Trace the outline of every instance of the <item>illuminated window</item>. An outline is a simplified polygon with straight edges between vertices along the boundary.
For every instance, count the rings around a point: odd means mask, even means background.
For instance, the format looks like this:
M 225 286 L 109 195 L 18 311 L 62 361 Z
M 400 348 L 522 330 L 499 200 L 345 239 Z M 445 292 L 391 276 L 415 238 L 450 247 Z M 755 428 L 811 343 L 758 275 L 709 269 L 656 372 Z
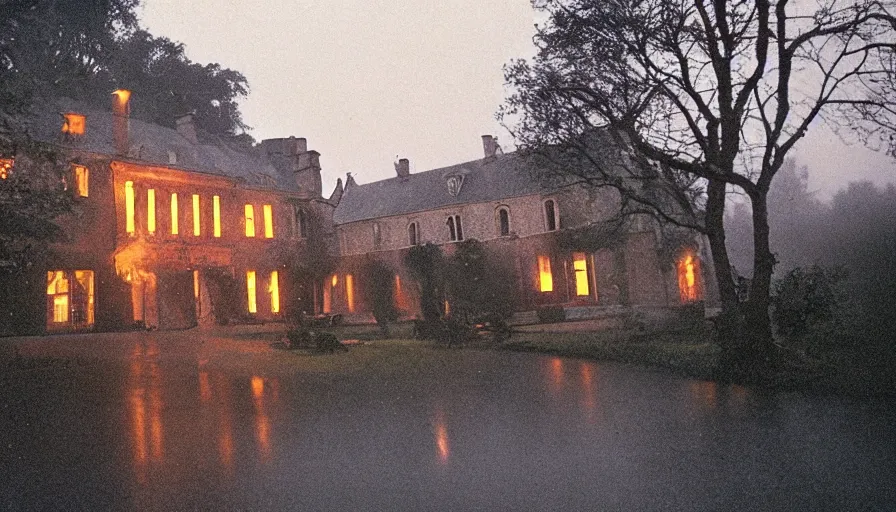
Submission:
M 170 211 L 171 209 L 171 234 L 175 235 L 179 234 L 179 220 L 178 197 L 177 193 L 172 193 L 171 196 Z
M 446 223 L 448 227 L 449 231 L 449 241 L 461 241 L 464 239 L 463 234 L 461 219 L 460 215 L 449 216 L 449 217 Z
M 689 252 L 682 257 L 678 263 L 678 279 L 680 295 L 680 300 L 684 303 L 697 301 L 702 298 L 702 294 L 699 288 L 699 260 L 695 258 L 693 254 Z
M 346 299 L 348 311 L 353 313 L 355 309 L 354 296 L 353 275 L 348 273 L 345 277 Z
M 197 194 L 192 194 L 193 228 L 194 236 L 200 236 L 201 232 L 201 219 L 200 200 L 200 196 Z
M 78 165 L 73 165 L 75 185 L 75 191 L 79 197 L 88 197 L 89 193 L 89 170 L 86 166 Z
M 498 221 L 498 228 L 499 236 L 507 236 L 510 234 L 509 217 L 509 210 L 504 207 L 498 209 L 497 213 Z
M 94 282 L 94 272 L 87 270 L 77 270 L 72 272 L 56 270 L 47 272 L 47 327 L 51 329 L 57 329 L 61 327 L 88 327 L 94 325 L 94 305 L 95 301 Z
M 217 196 L 213 196 L 213 237 L 220 237 L 221 235 L 220 203 L 220 197 L 216 195 Z
M 545 256 L 538 256 L 539 286 L 539 290 L 542 292 L 553 292 L 553 282 L 550 257 Z
M 250 204 L 245 204 L 245 233 L 247 237 L 255 237 L 255 230 L 254 207 Z
M 11 159 L 0 159 L 0 179 L 7 179 L 11 173 L 14 161 Z
M 263 205 L 264 226 L 265 230 L 265 238 L 273 238 L 274 236 L 273 218 L 272 209 L 272 205 Z
M 135 231 L 135 196 L 134 185 L 132 181 L 127 181 L 125 184 L 125 205 L 126 227 L 126 232 L 133 235 Z
M 270 275 L 270 279 L 269 283 L 268 292 L 270 293 L 271 305 L 271 313 L 279 313 L 280 309 L 279 280 L 279 276 L 277 271 L 272 271 Z
M 154 234 L 156 230 L 156 214 L 155 189 L 147 189 L 147 232 Z
M 248 313 L 257 313 L 256 288 L 256 272 L 251 270 L 246 272 L 247 294 Z
M 559 222 L 557 210 L 555 201 L 551 199 L 544 201 L 544 211 L 545 227 L 547 231 L 553 231 L 557 230 Z
M 408 242 L 410 246 L 414 246 L 419 244 L 419 240 L 418 225 L 416 222 L 411 222 L 408 226 Z
M 63 115 L 64 119 L 61 131 L 66 134 L 75 136 L 84 134 L 86 126 L 86 119 L 84 115 L 73 113 L 68 113 Z
M 588 280 L 587 264 L 586 255 L 580 252 L 576 252 L 572 254 L 573 260 L 573 266 L 575 275 L 576 293 L 577 296 L 590 296 L 590 290 Z

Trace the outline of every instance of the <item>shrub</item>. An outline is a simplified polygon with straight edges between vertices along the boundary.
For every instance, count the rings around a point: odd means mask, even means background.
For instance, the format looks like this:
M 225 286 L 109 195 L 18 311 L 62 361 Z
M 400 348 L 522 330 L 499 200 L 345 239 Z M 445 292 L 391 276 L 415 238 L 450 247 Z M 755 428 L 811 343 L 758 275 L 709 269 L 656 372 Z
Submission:
M 843 270 L 837 269 L 830 270 L 814 265 L 806 268 L 796 268 L 774 283 L 775 294 L 772 300 L 773 309 L 772 318 L 779 333 L 784 336 L 797 338 L 805 335 L 813 328 L 833 321 L 839 309 L 843 308 L 844 296 L 839 286 L 844 278 Z
M 332 353 L 337 350 L 348 351 L 348 348 L 343 345 L 334 334 L 327 332 L 319 332 L 314 336 L 316 349 L 320 352 L 325 352 Z

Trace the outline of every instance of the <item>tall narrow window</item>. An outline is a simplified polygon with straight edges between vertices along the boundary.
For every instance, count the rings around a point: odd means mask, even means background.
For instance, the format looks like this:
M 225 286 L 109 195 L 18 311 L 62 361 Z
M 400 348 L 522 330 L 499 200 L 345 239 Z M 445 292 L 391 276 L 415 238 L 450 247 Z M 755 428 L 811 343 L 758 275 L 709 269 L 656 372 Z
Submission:
M 270 294 L 271 304 L 271 313 L 279 313 L 280 309 L 279 279 L 278 271 L 272 271 L 270 275 L 270 280 L 268 290 Z
M 213 198 L 213 237 L 221 237 L 221 228 L 220 205 L 220 197 L 216 195 Z
M 256 272 L 252 270 L 246 271 L 247 297 L 248 313 L 257 313 L 256 277 Z
M 178 197 L 177 193 L 172 193 L 171 196 L 170 206 L 171 214 L 171 234 L 175 235 L 179 234 L 179 220 Z
M 298 207 L 295 213 L 297 233 L 294 234 L 300 238 L 308 238 L 308 221 L 307 214 L 304 208 Z
M 348 311 L 351 313 L 353 313 L 355 309 L 354 296 L 353 275 L 348 273 L 345 277 L 346 299 Z
M 419 244 L 418 231 L 418 226 L 416 222 L 411 222 L 408 226 L 408 242 L 410 246 L 414 246 Z
M 80 197 L 88 197 L 89 193 L 89 170 L 86 166 L 78 165 L 73 165 L 75 184 L 75 192 Z
M 254 207 L 250 204 L 246 204 L 244 208 L 245 216 L 245 233 L 247 237 L 255 237 L 255 230 Z
M 588 281 L 587 262 L 585 253 L 577 252 L 572 253 L 573 259 L 573 266 L 575 275 L 576 295 L 579 296 L 590 296 L 590 290 Z
M 47 289 L 48 305 L 51 313 L 48 314 L 49 323 L 53 324 L 68 323 L 69 319 L 70 308 L 69 303 L 69 287 L 70 283 L 66 272 L 60 271 L 48 271 Z
M 382 242 L 380 227 L 379 223 L 373 223 L 373 245 L 374 249 L 379 249 L 381 246 L 381 240 Z
M 192 197 L 193 225 L 193 230 L 194 236 L 200 236 L 201 232 L 201 220 L 200 197 L 198 194 L 193 194 Z
M 558 224 L 558 219 L 556 205 L 554 200 L 550 199 L 544 202 L 544 210 L 545 226 L 547 231 L 553 231 L 557 230 Z
M 693 302 L 701 299 L 702 295 L 699 286 L 699 261 L 692 253 L 688 252 L 678 261 L 678 278 L 681 303 Z
M 510 234 L 509 217 L 509 213 L 507 208 L 500 208 L 498 211 L 498 226 L 499 236 L 507 236 Z
M 274 236 L 273 216 L 272 211 L 272 205 L 263 205 L 264 226 L 265 232 L 265 238 L 273 238 Z
M 154 234 L 156 230 L 156 214 L 155 189 L 147 189 L 147 233 Z
M 551 267 L 551 259 L 547 256 L 538 256 L 539 287 L 539 291 L 544 292 L 553 292 L 553 279 Z
M 126 232 L 130 234 L 135 234 L 135 196 L 134 185 L 132 181 L 127 181 L 125 184 L 125 205 L 126 227 Z
M 455 216 L 450 216 L 446 222 L 449 230 L 449 241 L 461 241 L 464 239 L 460 215 L 453 215 Z

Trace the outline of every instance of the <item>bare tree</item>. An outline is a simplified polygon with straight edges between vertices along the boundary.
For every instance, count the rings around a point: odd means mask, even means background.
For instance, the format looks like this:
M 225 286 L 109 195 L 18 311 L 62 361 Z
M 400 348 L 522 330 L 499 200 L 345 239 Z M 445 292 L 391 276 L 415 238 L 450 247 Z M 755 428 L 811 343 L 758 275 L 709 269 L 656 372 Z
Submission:
M 636 179 L 622 179 L 603 155 L 581 159 L 591 166 L 577 171 L 594 185 L 612 186 L 659 217 L 669 217 L 704 232 L 709 239 L 727 327 L 723 340 L 749 364 L 768 358 L 772 351 L 768 293 L 776 258 L 770 250 L 767 199 L 773 179 L 794 146 L 818 119 L 849 130 L 868 144 L 885 143 L 896 122 L 893 96 L 896 29 L 893 2 L 865 0 L 814 0 L 773 2 L 766 0 L 534 0 L 534 5 L 546 16 L 535 37 L 538 53 L 532 61 L 515 61 L 506 68 L 506 80 L 512 91 L 501 114 L 524 150 L 561 146 L 587 153 L 596 145 L 582 144 L 583 135 L 599 129 L 658 169 L 646 177 L 663 182 L 673 201 L 652 202 L 643 193 L 644 172 L 629 172 Z M 753 226 L 753 283 L 748 303 L 738 304 L 725 244 L 724 209 L 727 190 L 740 190 L 751 202 Z M 668 212 L 682 212 L 677 203 L 695 196 L 693 222 Z M 742 328 L 747 336 L 734 336 Z

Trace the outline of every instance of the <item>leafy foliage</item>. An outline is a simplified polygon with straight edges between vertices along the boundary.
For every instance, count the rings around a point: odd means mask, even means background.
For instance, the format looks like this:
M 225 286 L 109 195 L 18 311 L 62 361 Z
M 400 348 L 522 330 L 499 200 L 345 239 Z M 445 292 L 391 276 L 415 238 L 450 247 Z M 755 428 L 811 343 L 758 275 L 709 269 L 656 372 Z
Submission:
M 423 324 L 430 324 L 438 323 L 442 315 L 442 302 L 444 298 L 444 259 L 440 248 L 432 243 L 415 246 L 410 248 L 404 259 L 404 264 L 408 268 L 419 287 L 420 306 Z
M 843 301 L 843 295 L 839 288 L 844 276 L 842 270 L 827 270 L 817 265 L 806 268 L 795 268 L 775 283 L 775 295 L 773 299 L 773 312 L 772 317 L 780 334 L 792 337 L 803 336 L 814 326 L 833 320 L 837 309 Z
M 384 335 L 388 336 L 388 325 L 398 319 L 398 311 L 395 306 L 394 285 L 395 272 L 389 265 L 377 259 L 371 259 L 366 262 L 361 271 L 361 278 L 364 300 Z
M 480 242 L 474 239 L 468 239 L 458 244 L 448 266 L 447 284 L 449 300 L 453 316 L 467 323 L 472 323 L 487 319 L 493 322 L 504 322 L 514 311 L 515 295 L 513 285 L 514 280 L 512 274 L 490 254 Z

